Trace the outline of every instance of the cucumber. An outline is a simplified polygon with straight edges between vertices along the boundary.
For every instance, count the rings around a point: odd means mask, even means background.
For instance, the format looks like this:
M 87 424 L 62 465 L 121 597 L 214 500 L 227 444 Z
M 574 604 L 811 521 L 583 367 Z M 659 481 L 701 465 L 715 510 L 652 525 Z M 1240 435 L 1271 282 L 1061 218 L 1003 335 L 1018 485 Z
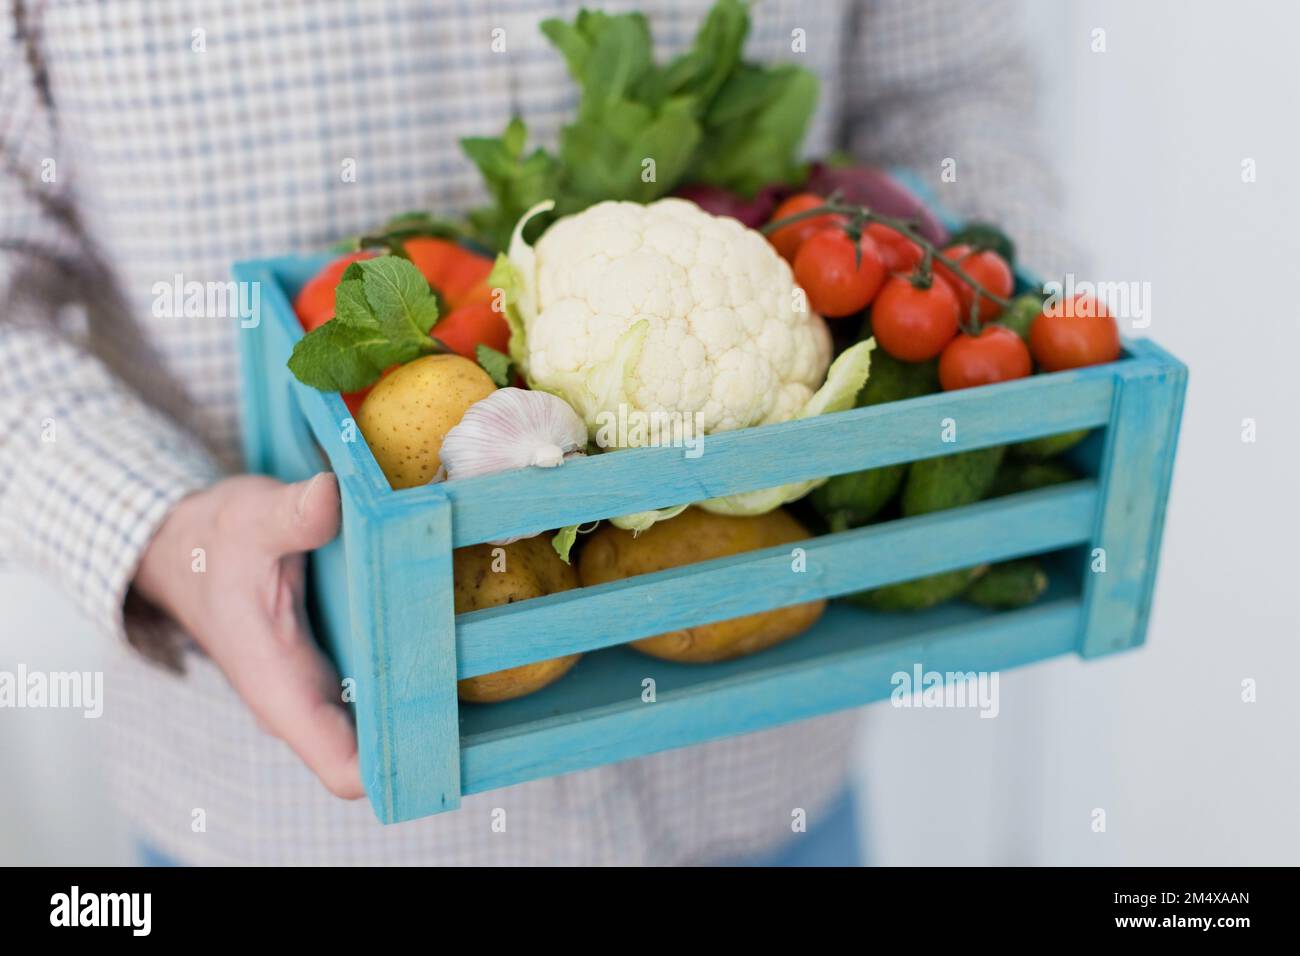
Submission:
M 1012 459 L 1008 459 L 1000 467 L 987 497 L 995 497 L 1038 489 L 1077 480 L 1079 476 L 1064 463 L 1056 461 L 1034 462 Z
M 931 608 L 961 594 L 987 570 L 988 565 L 979 565 L 888 585 L 846 596 L 845 600 L 853 604 L 875 610 L 886 611 L 917 611 Z
M 811 504 L 828 523 L 833 532 L 866 524 L 879 513 L 896 495 L 907 471 L 907 464 L 897 464 L 832 477 L 811 494 Z M 872 355 L 870 375 L 856 401 L 858 408 L 916 397 L 938 391 L 937 362 L 907 363 L 898 360 L 877 348 Z
M 882 349 L 877 348 L 872 352 L 869 376 L 856 400 L 857 408 L 917 397 L 939 391 L 937 360 L 920 363 L 903 362 L 893 357 Z
M 1017 457 L 1034 461 L 1039 461 L 1056 456 L 1079 444 L 1090 432 L 1089 428 L 1046 436 L 1011 445 L 1011 453 Z
M 902 510 L 904 515 L 922 514 L 972 503 L 984 497 L 992 483 L 1004 453 L 1004 447 L 995 447 L 915 462 L 910 465 L 903 491 Z M 861 606 L 884 611 L 922 610 L 933 607 L 962 593 L 988 566 L 980 565 L 902 582 L 850 595 L 846 599 Z
M 996 253 L 1010 265 L 1014 265 L 1016 252 L 1013 241 L 998 227 L 989 223 L 975 221 L 968 224 L 953 234 L 949 240 L 949 245 L 966 244 L 978 249 L 987 249 Z
M 1028 342 L 1029 330 L 1035 318 L 1041 313 L 1043 305 L 1042 296 L 1036 292 L 1028 292 L 1015 297 L 1008 308 L 998 317 L 995 324 L 1002 325 L 1012 330 L 1025 341 Z
M 1037 600 L 1047 590 L 1048 580 L 1046 572 L 1038 561 L 1031 559 L 1020 559 L 993 565 L 987 572 L 970 584 L 962 594 L 963 599 L 980 606 L 995 609 L 1008 609 L 1026 606 Z
M 893 499 L 901 485 L 907 470 L 906 464 L 896 464 L 832 477 L 812 493 L 811 503 L 828 523 L 833 532 L 860 526 L 870 521 Z
M 996 446 L 915 462 L 910 465 L 902 494 L 902 515 L 907 516 L 924 514 L 974 503 L 984 497 L 991 488 L 1005 452 L 1005 446 Z

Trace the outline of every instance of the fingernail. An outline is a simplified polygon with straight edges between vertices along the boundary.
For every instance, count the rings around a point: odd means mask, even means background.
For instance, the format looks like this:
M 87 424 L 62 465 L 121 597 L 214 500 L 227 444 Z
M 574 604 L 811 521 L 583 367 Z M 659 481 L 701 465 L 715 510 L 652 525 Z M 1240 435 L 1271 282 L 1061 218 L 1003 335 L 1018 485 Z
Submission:
M 315 486 L 324 475 L 324 472 L 317 474 L 307 481 L 297 501 L 296 510 L 296 516 L 299 520 L 303 517 L 309 498 Z

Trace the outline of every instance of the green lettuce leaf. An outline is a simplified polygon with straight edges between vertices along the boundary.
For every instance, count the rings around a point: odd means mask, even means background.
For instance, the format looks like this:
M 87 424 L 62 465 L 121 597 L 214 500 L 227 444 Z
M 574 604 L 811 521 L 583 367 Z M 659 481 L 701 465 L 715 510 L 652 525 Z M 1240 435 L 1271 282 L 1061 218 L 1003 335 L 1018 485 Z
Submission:
M 577 536 L 580 525 L 571 525 L 557 530 L 552 538 L 552 546 L 558 555 L 566 564 L 570 563 L 570 553 Z
M 576 117 L 561 129 L 555 154 L 539 148 L 526 152 L 527 130 L 516 117 L 499 136 L 463 138 L 461 147 L 481 173 L 494 204 L 469 214 L 475 237 L 496 250 L 504 250 L 515 223 L 544 198 L 554 199 L 554 211 L 532 219 L 528 237 L 535 240 L 552 220 L 605 200 L 654 201 L 686 183 L 711 183 L 751 195 L 770 182 L 793 182 L 801 172 L 799 150 L 818 96 L 815 74 L 790 63 L 767 66 L 742 62 L 743 46 L 750 27 L 749 4 L 740 0 L 715 0 L 688 50 L 663 65 L 655 64 L 648 21 L 643 14 L 582 11 L 571 21 L 550 19 L 540 29 L 563 58 L 580 94 Z
M 796 66 L 761 67 L 745 64 L 732 74 L 719 93 L 705 119 L 704 139 L 709 145 L 689 171 L 688 180 L 716 185 L 750 196 L 768 184 L 794 181 L 800 178 L 799 150 L 818 99 L 818 82 L 814 75 Z

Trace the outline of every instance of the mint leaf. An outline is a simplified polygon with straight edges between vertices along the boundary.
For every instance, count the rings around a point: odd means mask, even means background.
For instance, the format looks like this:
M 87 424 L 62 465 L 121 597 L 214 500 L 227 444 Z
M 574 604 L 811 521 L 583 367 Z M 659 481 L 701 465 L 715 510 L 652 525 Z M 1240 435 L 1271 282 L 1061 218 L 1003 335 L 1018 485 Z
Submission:
M 510 381 L 510 358 L 502 353 L 480 342 L 476 347 L 476 361 L 498 387 L 506 387 Z
M 410 261 L 393 256 L 383 256 L 352 263 L 345 271 L 335 291 L 335 317 L 296 342 L 287 366 L 301 382 L 323 391 L 354 391 L 375 383 L 386 368 L 442 349 L 427 333 L 438 318 L 437 299 L 422 274 Z
M 364 295 L 381 327 L 392 341 L 422 343 L 438 317 L 437 301 L 423 274 L 410 261 L 394 256 L 384 256 L 355 262 L 347 272 L 355 268 L 362 270 Z
M 364 274 L 360 268 L 354 268 L 355 263 L 344 272 L 335 291 L 335 318 L 343 324 L 358 327 L 366 327 L 379 331 L 380 326 L 364 293 Z
M 303 383 L 323 391 L 349 392 L 361 389 L 376 381 L 387 364 L 374 361 L 387 343 L 379 332 L 345 325 L 335 320 L 331 320 L 298 341 L 288 362 L 289 369 Z

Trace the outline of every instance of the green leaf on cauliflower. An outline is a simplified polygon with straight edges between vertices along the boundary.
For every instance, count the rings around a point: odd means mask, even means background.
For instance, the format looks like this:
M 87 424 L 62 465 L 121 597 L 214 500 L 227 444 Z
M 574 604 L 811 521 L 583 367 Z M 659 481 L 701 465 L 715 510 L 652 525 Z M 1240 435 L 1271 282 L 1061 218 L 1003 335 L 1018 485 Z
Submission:
M 526 331 L 519 307 L 522 281 L 517 269 L 504 252 L 499 254 L 489 275 L 488 281 L 491 288 L 500 290 L 504 314 L 510 333 L 508 348 L 509 357 L 517 369 L 527 378 L 526 355 Z
M 837 358 L 828 372 L 826 382 L 810 399 L 796 418 L 805 418 L 854 408 L 855 398 L 869 377 L 872 350 L 876 347 L 874 339 L 868 339 L 849 348 Z M 827 479 L 821 478 L 697 502 L 695 506 L 714 513 L 733 516 L 755 516 L 765 514 L 805 496 Z M 691 504 L 682 505 L 625 515 L 609 519 L 616 527 L 638 533 L 661 521 L 676 517 Z
M 875 339 L 868 339 L 852 346 L 839 356 L 830 367 L 825 384 L 813 395 L 796 418 L 803 418 L 850 409 L 869 375 L 872 351 L 875 347 Z M 707 500 L 697 503 L 698 507 L 713 513 L 734 516 L 752 516 L 764 514 L 803 497 L 828 479 L 821 478 Z
M 580 525 L 570 525 L 556 531 L 551 541 L 553 549 L 566 564 L 570 563 L 570 553 L 577 536 Z
M 689 503 L 609 518 L 610 523 L 623 530 L 631 531 L 637 534 L 648 529 L 656 523 L 674 518 L 690 507 Z
M 586 424 L 590 432 L 598 426 L 597 416 L 602 412 L 608 412 L 632 404 L 627 391 L 627 382 L 640 359 L 649 330 L 649 322 L 643 319 L 635 323 L 620 336 L 609 359 L 576 372 L 553 375 L 546 389 L 568 400 Z

